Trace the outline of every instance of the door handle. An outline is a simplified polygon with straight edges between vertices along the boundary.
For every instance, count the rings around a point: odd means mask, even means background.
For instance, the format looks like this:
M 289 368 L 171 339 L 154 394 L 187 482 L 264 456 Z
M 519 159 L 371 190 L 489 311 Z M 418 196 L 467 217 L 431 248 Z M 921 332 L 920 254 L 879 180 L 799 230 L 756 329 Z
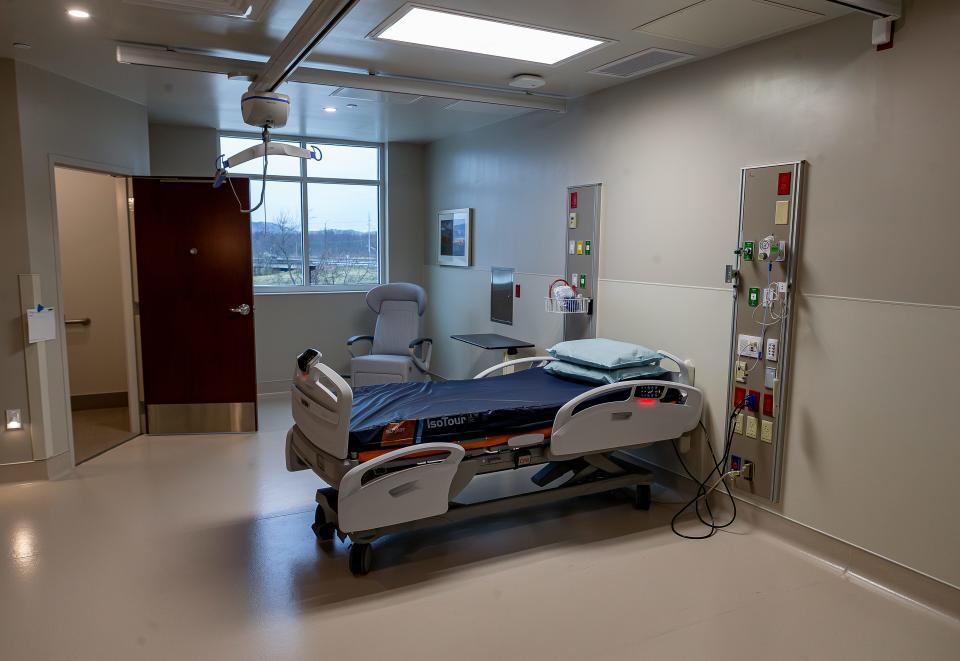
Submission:
M 229 312 L 237 313 L 243 316 L 246 316 L 250 314 L 252 307 L 248 304 L 244 303 L 234 308 L 229 308 Z

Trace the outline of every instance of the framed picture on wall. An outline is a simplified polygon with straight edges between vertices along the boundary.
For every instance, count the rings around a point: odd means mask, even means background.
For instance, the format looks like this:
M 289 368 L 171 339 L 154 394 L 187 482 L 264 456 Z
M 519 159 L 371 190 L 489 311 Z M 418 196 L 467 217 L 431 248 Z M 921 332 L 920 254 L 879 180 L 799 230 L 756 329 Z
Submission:
M 471 266 L 472 250 L 472 222 L 473 210 L 469 208 L 440 211 L 438 215 L 439 249 L 438 261 L 440 265 L 464 267 Z

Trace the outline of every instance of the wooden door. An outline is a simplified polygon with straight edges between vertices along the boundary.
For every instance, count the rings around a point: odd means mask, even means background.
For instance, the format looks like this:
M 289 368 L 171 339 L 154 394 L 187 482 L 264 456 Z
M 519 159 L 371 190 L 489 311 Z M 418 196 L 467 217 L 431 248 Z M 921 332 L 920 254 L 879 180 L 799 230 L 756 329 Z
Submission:
M 213 188 L 209 180 L 132 178 L 132 187 L 141 359 L 148 434 L 255 431 L 256 427 L 256 380 L 250 218 L 244 214 L 229 187 Z M 241 204 L 249 205 L 249 181 L 233 179 Z

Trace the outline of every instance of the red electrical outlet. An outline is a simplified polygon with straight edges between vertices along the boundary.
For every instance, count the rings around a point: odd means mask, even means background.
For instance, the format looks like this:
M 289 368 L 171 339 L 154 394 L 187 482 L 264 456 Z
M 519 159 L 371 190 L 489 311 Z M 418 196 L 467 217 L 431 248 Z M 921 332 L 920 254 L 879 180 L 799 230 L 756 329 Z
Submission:
M 772 393 L 765 393 L 763 397 L 763 415 L 769 417 L 774 417 L 774 399 Z

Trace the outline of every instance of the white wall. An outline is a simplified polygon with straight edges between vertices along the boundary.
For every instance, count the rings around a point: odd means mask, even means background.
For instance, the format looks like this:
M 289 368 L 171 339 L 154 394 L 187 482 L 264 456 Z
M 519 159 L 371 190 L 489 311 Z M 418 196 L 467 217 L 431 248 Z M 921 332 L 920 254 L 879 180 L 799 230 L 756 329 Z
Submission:
M 71 395 L 127 392 L 126 344 L 122 285 L 121 241 L 114 176 L 58 167 L 55 174 L 63 301 L 63 314 L 66 319 L 91 318 L 90 326 L 66 326 Z
M 4 217 L 4 235 L 26 232 L 27 262 L 22 264 L 23 272 L 39 273 L 44 300 L 62 310 L 57 273 L 57 253 L 53 169 L 57 162 L 114 172 L 144 174 L 148 171 L 147 113 L 144 107 L 17 61 L 13 66 L 15 77 L 15 94 L 4 98 L 4 103 L 15 102 L 19 125 L 20 149 L 5 152 L 6 159 L 20 166 L 25 215 Z M 32 446 L 26 459 L 47 459 L 69 451 L 67 393 L 62 335 L 55 341 L 46 343 L 42 358 L 38 358 L 38 347 L 24 347 L 22 332 L 13 334 L 7 350 L 26 365 L 25 385 L 23 371 L 3 366 L 2 380 L 10 379 L 26 386 L 30 408 L 24 407 L 31 438 L 15 440 L 22 456 L 24 447 Z M 7 320 L 10 327 L 20 328 L 19 314 Z M 9 449 L 5 449 L 0 461 L 5 461 Z M 4 277 L 9 282 L 10 275 L 4 269 Z
M 708 402 L 707 422 L 716 440 L 722 430 L 731 308 L 722 275 L 736 242 L 740 167 L 802 159 L 810 161 L 796 319 L 795 371 L 792 378 L 783 501 L 775 511 L 950 583 L 960 586 L 960 519 L 948 511 L 956 500 L 954 475 L 960 463 L 960 443 L 953 411 L 960 354 L 953 346 L 960 335 L 960 263 L 938 248 L 960 243 L 954 165 L 960 149 L 960 87 L 952 81 L 949 63 L 960 62 L 960 5 L 944 0 L 913 3 L 892 50 L 877 53 L 869 46 L 870 20 L 854 15 L 592 95 L 575 103 L 566 115 L 533 114 L 433 144 L 428 151 L 428 214 L 450 207 L 475 207 L 477 263 L 547 274 L 562 270 L 566 186 L 603 182 L 603 216 L 598 317 L 600 334 L 664 348 L 694 359 Z M 486 272 L 427 267 L 427 280 L 434 308 L 453 311 L 463 331 L 488 327 Z M 473 349 L 447 341 L 436 348 L 445 376 L 467 376 L 477 365 Z M 518 316 L 530 314 L 543 303 L 539 295 L 518 301 Z M 430 223 L 426 248 L 427 264 L 435 264 L 435 234 Z M 431 316 L 432 331 L 439 337 L 454 326 Z M 546 346 L 555 338 L 546 327 L 535 341 Z

